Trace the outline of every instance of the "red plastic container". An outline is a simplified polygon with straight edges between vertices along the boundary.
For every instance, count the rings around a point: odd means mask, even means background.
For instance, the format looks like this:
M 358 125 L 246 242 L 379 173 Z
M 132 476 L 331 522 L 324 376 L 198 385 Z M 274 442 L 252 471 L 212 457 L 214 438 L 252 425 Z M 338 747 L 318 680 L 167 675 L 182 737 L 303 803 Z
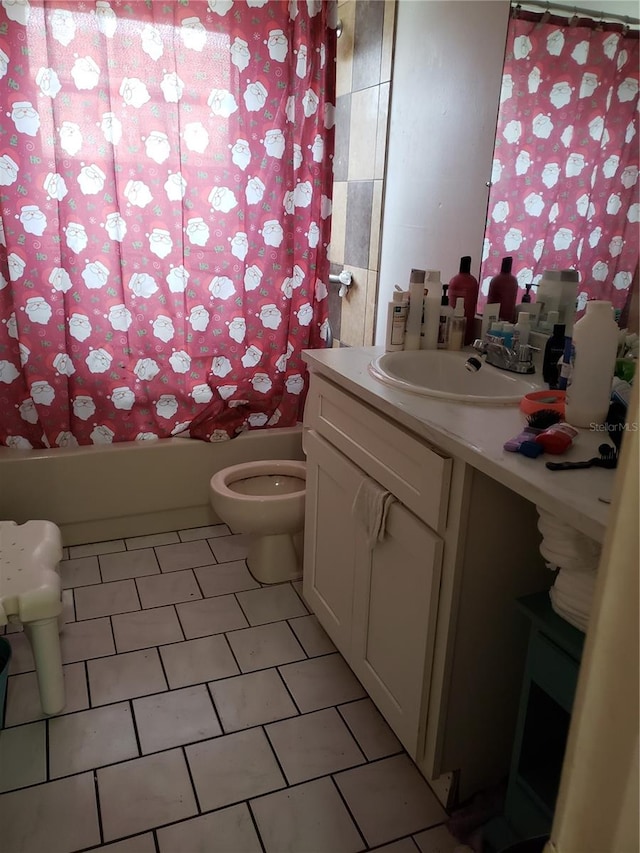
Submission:
M 513 257 L 505 257 L 502 261 L 501 269 L 500 273 L 491 279 L 489 286 L 487 301 L 488 304 L 500 303 L 499 319 L 513 323 L 515 320 L 515 309 L 518 291 L 518 284 L 517 280 L 511 273 Z
M 455 308 L 457 298 L 464 298 L 464 313 L 466 321 L 464 344 L 469 345 L 474 341 L 474 324 L 479 288 L 478 280 L 470 273 L 471 263 L 471 256 L 463 256 L 460 261 L 459 273 L 450 280 L 448 292 L 449 305 Z

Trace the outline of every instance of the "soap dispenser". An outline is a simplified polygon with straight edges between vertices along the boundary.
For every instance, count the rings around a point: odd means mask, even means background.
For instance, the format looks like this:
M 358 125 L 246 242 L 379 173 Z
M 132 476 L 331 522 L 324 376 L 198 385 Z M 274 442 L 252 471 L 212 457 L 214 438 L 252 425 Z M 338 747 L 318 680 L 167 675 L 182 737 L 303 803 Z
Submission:
M 500 303 L 500 311 L 499 315 L 500 319 L 511 323 L 514 322 L 516 301 L 518 290 L 518 283 L 516 278 L 511 274 L 513 258 L 511 256 L 503 258 L 500 273 L 491 279 L 489 286 L 487 301 L 489 303 Z
M 479 288 L 478 280 L 470 273 L 472 257 L 464 255 L 460 260 L 459 272 L 450 280 L 448 297 L 450 306 L 455 306 L 458 298 L 463 298 L 466 321 L 465 345 L 472 343 L 474 332 L 474 324 Z
M 453 309 L 449 304 L 447 291 L 450 285 L 443 284 L 443 290 L 441 302 L 439 321 L 438 340 L 437 345 L 439 349 L 447 349 L 449 345 L 450 329 L 451 321 L 454 313 Z

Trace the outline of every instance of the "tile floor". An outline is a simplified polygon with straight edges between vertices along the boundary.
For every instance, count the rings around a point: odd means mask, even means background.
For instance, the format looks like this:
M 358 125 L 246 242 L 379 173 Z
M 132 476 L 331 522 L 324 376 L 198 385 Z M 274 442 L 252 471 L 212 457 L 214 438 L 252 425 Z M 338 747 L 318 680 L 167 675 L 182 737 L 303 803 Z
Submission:
M 0 830 L 2 853 L 69 853 L 88 849 L 115 853 L 354 853 L 371 849 L 395 853 L 452 853 L 458 845 L 444 825 L 447 815 L 303 601 L 300 583 L 261 587 L 246 568 L 246 538 L 218 526 L 70 547 L 61 566 L 67 623 L 61 636 L 67 701 L 63 715 L 44 719 L 41 712 L 32 658 L 25 636 L 12 626 L 6 633 L 14 649 L 6 701 L 5 728 L 0 734 Z

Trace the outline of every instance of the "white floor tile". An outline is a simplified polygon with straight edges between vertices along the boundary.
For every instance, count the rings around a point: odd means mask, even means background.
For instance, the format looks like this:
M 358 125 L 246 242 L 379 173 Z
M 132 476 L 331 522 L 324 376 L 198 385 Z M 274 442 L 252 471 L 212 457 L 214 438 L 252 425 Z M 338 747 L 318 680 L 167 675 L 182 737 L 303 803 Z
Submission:
M 222 595 L 252 589 L 256 589 L 261 586 L 253 577 L 248 570 L 244 560 L 219 564 L 212 566 L 198 568 L 194 570 L 203 593 L 207 597 Z
M 334 707 L 268 725 L 265 729 L 289 783 L 294 784 L 361 764 L 366 760 Z
M 115 553 L 116 552 L 125 551 L 125 545 L 123 539 L 117 539 L 103 542 L 83 545 L 73 546 L 69 547 L 69 555 L 70 559 L 82 558 L 90 556 Z
M 66 589 L 62 591 L 63 617 L 64 624 L 67 624 L 75 621 L 75 604 L 74 593 L 72 589 Z
M 138 756 L 138 750 L 129 703 L 122 703 L 101 708 L 96 708 L 52 719 L 49 723 L 49 765 L 50 779 L 77 773 Z
M 47 776 L 46 753 L 46 724 L 42 721 L 0 731 L 0 793 L 46 781 Z
M 87 773 L 9 793 L 0 796 L 0 825 L 2 829 L 2 849 L 14 853 L 71 853 L 100 843 L 100 838 L 93 773 Z
M 201 809 L 208 811 L 283 787 L 285 783 L 262 728 L 253 728 L 186 747 L 186 752 Z
M 110 582 L 124 579 L 141 577 L 160 573 L 160 568 L 153 548 L 143 548 L 137 550 L 103 556 L 99 558 L 101 574 L 104 582 Z
M 366 848 L 331 779 L 325 778 L 306 783 L 253 800 L 251 806 L 267 853 L 352 853 L 358 853 Z
M 118 653 L 131 651 L 169 643 L 177 642 L 183 639 L 183 634 L 173 605 L 131 613 L 127 613 L 112 617 L 113 630 Z
M 8 634 L 7 639 L 11 647 L 12 654 L 8 672 L 12 675 L 35 670 L 35 666 L 30 644 L 25 633 Z
M 161 829 L 157 832 L 160 853 L 177 853 L 181 851 L 191 853 L 262 853 L 262 849 L 253 824 L 247 805 L 242 803 Z
M 242 671 L 248 672 L 275 666 L 303 659 L 306 655 L 286 622 L 280 622 L 231 632 L 227 636 L 232 649 Z
M 228 595 L 175 605 L 186 638 L 190 639 L 233 630 L 246 627 L 248 624 L 234 596 Z
M 369 846 L 376 846 L 435 825 L 447 819 L 446 813 L 420 773 L 408 757 L 403 754 L 339 773 L 334 777 Z
M 5 719 L 5 727 L 42 719 L 46 717 L 42 711 L 38 686 L 35 671 L 10 677 L 8 681 L 7 700 Z M 86 709 L 89 705 L 84 664 L 80 662 L 63 666 L 66 705 L 62 713 L 66 714 L 74 711 Z
M 154 838 L 151 832 L 143 835 L 139 835 L 122 841 L 102 846 L 91 853 L 156 853 L 156 848 Z
M 97 555 L 87 557 L 61 561 L 59 565 L 62 585 L 63 589 L 101 583 L 101 579 Z
M 218 736 L 222 731 L 215 714 L 210 696 L 205 685 L 199 685 L 133 700 L 133 705 L 140 742 L 143 754 L 149 753 Z
M 368 760 L 376 760 L 402 751 L 402 746 L 369 697 L 361 700 L 340 706 L 339 710 Z
M 226 524 L 218 524 L 201 527 L 182 530 L 178 531 L 179 538 L 183 542 L 188 542 L 200 539 L 212 538 L 216 538 L 220 536 L 229 535 L 230 531 Z
M 66 624 L 60 636 L 62 658 L 64 663 L 68 663 L 115 654 L 115 648 L 111 626 L 110 618 L 99 618 Z
M 124 580 L 116 582 L 78 588 L 75 594 L 76 614 L 78 621 L 133 611 L 141 609 L 134 580 Z
M 318 621 L 316 616 L 312 614 L 291 619 L 289 619 L 289 623 L 308 656 L 313 657 L 335 652 L 336 648 Z
M 173 604 L 203 598 L 192 570 L 175 572 L 140 578 L 136 582 L 141 603 L 143 608 L 150 608 Z
M 183 570 L 201 566 L 212 565 L 216 562 L 206 540 L 197 540 L 193 541 L 157 547 L 155 550 L 162 572 L 169 572 Z
M 198 812 L 182 750 L 176 749 L 111 766 L 97 771 L 103 829 L 105 840 L 110 841 L 192 816 Z
M 92 707 L 167 690 L 167 687 L 157 650 L 149 649 L 89 661 L 87 664 Z
M 306 610 L 290 584 L 282 584 L 238 593 L 237 598 L 251 625 L 258 625 L 282 620 L 298 616 L 306 615 Z
M 170 688 L 173 689 L 236 675 L 239 670 L 224 635 L 219 634 L 160 647 L 160 652 Z
M 209 539 L 209 545 L 218 563 L 242 560 L 246 559 L 248 552 L 251 537 L 247 534 L 236 534 L 223 537 Z
M 472 853 L 472 849 L 463 844 L 451 834 L 445 825 L 440 825 L 412 836 L 421 853 Z
M 281 667 L 280 671 L 297 705 L 303 713 L 365 697 L 366 693 L 347 665 L 339 654 L 333 654 L 289 664 Z
M 180 542 L 177 532 L 167 532 L 128 538 L 124 539 L 127 550 L 133 550 L 176 543 Z
M 297 710 L 288 693 L 276 669 L 267 669 L 212 683 L 209 686 L 225 732 L 231 732 L 297 715 Z

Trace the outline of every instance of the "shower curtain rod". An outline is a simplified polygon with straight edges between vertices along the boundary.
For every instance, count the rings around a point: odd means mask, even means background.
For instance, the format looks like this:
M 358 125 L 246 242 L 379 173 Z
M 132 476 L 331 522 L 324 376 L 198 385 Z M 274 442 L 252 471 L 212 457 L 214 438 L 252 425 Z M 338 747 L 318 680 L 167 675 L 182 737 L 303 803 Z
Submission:
M 619 21 L 625 24 L 635 26 L 640 25 L 640 19 L 624 15 L 602 11 L 599 12 L 575 6 L 553 2 L 543 2 L 543 0 L 523 0 L 523 3 L 512 3 L 512 8 L 521 7 L 535 7 L 549 12 L 558 11 L 589 18 L 596 20 L 612 20 Z

